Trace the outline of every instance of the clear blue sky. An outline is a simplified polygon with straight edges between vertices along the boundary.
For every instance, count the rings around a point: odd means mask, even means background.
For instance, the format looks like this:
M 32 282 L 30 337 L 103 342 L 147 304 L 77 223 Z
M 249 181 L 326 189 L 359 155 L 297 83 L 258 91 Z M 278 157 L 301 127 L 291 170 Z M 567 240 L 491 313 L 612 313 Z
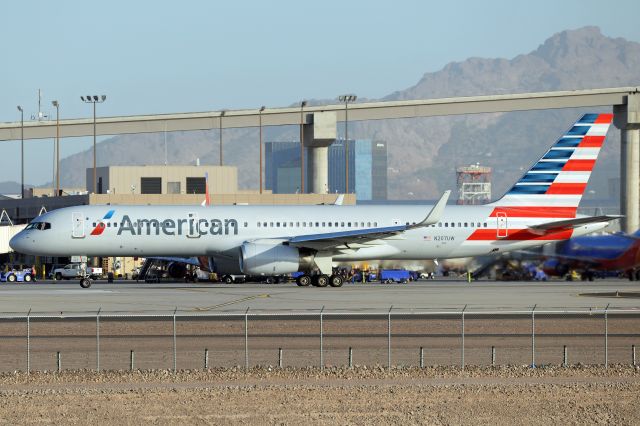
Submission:
M 91 109 L 79 100 L 81 94 L 107 94 L 107 102 L 99 107 L 99 115 L 182 112 L 287 105 L 304 98 L 332 98 L 341 93 L 353 92 L 362 97 L 377 98 L 415 84 L 425 72 L 437 71 L 450 61 L 460 61 L 472 56 L 510 58 L 532 50 L 557 31 L 597 24 L 605 35 L 640 41 L 640 3 L 636 0 L 601 1 L 580 0 L 522 2 L 506 1 L 349 1 L 326 0 L 317 2 L 237 0 L 230 2 L 202 1 L 56 1 L 8 1 L 2 7 L 0 86 L 0 121 L 19 120 L 16 104 L 24 105 L 28 117 L 37 111 L 37 88 L 43 89 L 45 112 L 51 112 L 50 101 L 58 98 L 64 118 L 88 117 Z M 50 149 L 37 142 L 28 143 L 32 162 L 26 169 L 26 182 L 40 184 L 51 179 Z M 19 168 L 5 165 L 0 171 L 0 181 L 19 180 Z M 63 155 L 91 146 L 86 139 L 67 142 Z M 4 158 L 20 158 L 17 144 L 10 142 L 3 145 Z

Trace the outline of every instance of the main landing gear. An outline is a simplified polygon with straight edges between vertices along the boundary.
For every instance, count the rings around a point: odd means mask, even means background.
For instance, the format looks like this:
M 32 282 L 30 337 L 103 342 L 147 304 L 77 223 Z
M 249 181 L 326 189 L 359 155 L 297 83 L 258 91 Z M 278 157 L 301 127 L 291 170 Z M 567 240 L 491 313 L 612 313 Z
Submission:
M 332 287 L 340 287 L 343 285 L 344 281 L 343 277 L 339 275 L 333 275 L 329 276 L 324 274 L 310 276 L 306 274 L 298 277 L 296 280 L 297 285 L 304 287 L 311 285 L 311 284 L 317 287 L 327 287 L 328 285 Z

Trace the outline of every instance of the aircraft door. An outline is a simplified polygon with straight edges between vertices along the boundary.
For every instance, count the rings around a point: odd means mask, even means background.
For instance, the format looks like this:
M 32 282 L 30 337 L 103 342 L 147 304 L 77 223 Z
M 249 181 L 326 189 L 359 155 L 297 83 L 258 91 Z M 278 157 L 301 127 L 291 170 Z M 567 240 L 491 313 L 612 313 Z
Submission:
M 85 238 L 85 220 L 84 216 L 82 212 L 72 212 L 72 238 Z
M 507 216 L 505 212 L 498 212 L 496 213 L 497 225 L 497 237 L 500 238 L 506 238 L 508 235 L 508 229 Z

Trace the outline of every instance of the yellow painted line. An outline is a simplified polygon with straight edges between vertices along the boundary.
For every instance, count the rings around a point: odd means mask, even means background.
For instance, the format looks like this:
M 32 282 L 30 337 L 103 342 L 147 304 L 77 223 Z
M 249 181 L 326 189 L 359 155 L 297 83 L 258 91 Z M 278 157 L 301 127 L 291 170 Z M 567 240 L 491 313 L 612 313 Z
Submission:
M 263 294 L 259 295 L 255 295 L 242 298 L 211 306 L 207 307 L 197 307 L 192 310 L 196 311 L 205 311 L 214 310 L 223 307 L 244 302 L 255 299 L 262 298 L 270 298 L 269 294 Z

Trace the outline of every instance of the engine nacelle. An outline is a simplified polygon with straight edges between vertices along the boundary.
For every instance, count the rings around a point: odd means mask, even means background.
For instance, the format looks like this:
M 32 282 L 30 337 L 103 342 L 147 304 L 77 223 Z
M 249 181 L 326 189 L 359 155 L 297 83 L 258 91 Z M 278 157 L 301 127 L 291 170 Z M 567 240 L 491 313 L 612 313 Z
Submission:
M 168 264 L 167 271 L 169 275 L 169 276 L 175 279 L 179 279 L 183 278 L 186 274 L 187 269 L 185 264 L 184 263 L 176 262 L 172 262 Z
M 284 245 L 280 242 L 268 242 L 255 242 L 245 243 L 241 246 L 240 267 L 242 273 L 249 275 L 274 275 L 287 274 L 310 269 L 313 265 L 313 254 L 288 245 Z

